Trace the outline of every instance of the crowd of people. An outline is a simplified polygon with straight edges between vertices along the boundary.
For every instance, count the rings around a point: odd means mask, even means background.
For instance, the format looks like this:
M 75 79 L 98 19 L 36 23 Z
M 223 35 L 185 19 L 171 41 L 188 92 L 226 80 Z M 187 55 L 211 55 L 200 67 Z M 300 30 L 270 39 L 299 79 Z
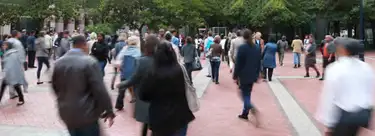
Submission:
M 256 126 L 259 126 L 259 112 L 256 107 L 251 101 L 253 86 L 260 80 L 271 82 L 278 62 L 280 66 L 284 66 L 284 55 L 287 50 L 291 49 L 293 53 L 293 68 L 301 68 L 301 55 L 305 56 L 304 65 L 306 73 L 304 77 L 310 77 L 309 69 L 313 68 L 316 73 L 316 78 L 325 79 L 320 112 L 318 119 L 329 128 L 326 132 L 338 136 L 344 136 L 344 132 L 356 135 L 359 126 L 367 127 L 370 116 L 373 97 L 366 97 L 369 92 L 373 92 L 372 82 L 375 78 L 369 65 L 354 57 L 360 52 L 359 42 L 353 39 L 340 37 L 335 39 L 328 34 L 318 47 L 313 36 L 308 34 L 303 41 L 297 34 L 289 45 L 286 35 L 277 40 L 274 35 L 270 35 L 266 41 L 262 39 L 262 34 L 248 29 L 240 30 L 226 35 L 215 35 L 209 31 L 205 36 L 197 35 L 193 38 L 189 36 L 181 38 L 176 30 L 167 31 L 160 29 L 158 34 L 146 34 L 142 40 L 138 31 L 132 31 L 111 36 L 100 33 L 91 32 L 83 35 L 66 31 L 59 33 L 43 31 L 38 32 L 32 31 L 26 35 L 25 29 L 21 32 L 14 30 L 10 36 L 4 36 L 1 45 L 2 69 L 5 74 L 0 89 L 0 101 L 4 93 L 6 87 L 10 86 L 10 99 L 19 98 L 18 106 L 25 104 L 23 92 L 27 92 L 28 83 L 25 77 L 25 71 L 29 68 L 37 68 L 37 85 L 45 83 L 40 79 L 43 63 L 47 68 L 47 72 L 51 67 L 50 61 L 54 60 L 50 83 L 57 98 L 57 105 L 61 119 L 63 120 L 71 136 L 99 136 L 101 132 L 98 120 L 102 117 L 110 126 L 114 123 L 115 113 L 108 92 L 103 80 L 107 63 L 113 63 L 113 75 L 110 88 L 119 91 L 114 107 L 118 111 L 124 110 L 124 100 L 127 89 L 131 95 L 130 103 L 135 103 L 134 118 L 143 124 L 142 136 L 147 136 L 148 130 L 152 130 L 152 136 L 186 136 L 189 123 L 195 119 L 193 112 L 199 111 L 199 103 L 193 83 L 192 71 L 203 69 L 200 63 L 201 58 L 207 59 L 208 75 L 214 83 L 219 84 L 220 62 L 225 62 L 229 67 L 234 81 L 238 85 L 243 103 L 243 109 L 238 118 L 247 120 L 250 113 L 256 118 Z M 316 65 L 316 51 L 319 47 L 323 58 L 323 70 L 322 77 Z M 353 125 L 342 119 L 338 119 L 331 115 L 333 113 L 340 113 L 344 116 L 353 120 L 362 119 L 359 123 Z M 331 92 L 340 90 L 348 90 L 340 95 Z M 120 83 L 116 85 L 117 75 L 120 75 Z M 358 70 L 356 75 L 347 71 Z M 355 92 L 357 86 L 361 86 L 360 91 Z M 346 102 L 349 95 L 353 98 Z M 33 65 L 37 59 L 37 67 Z

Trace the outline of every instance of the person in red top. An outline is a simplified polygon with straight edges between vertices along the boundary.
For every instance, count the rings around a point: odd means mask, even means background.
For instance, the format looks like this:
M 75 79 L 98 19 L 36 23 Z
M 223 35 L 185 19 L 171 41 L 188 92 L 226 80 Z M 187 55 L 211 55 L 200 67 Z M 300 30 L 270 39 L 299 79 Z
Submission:
M 325 38 L 325 42 L 323 48 L 322 46 L 323 60 L 323 71 L 324 71 L 327 66 L 331 63 L 335 61 L 336 57 L 335 59 L 335 51 L 336 51 L 335 47 L 333 43 L 333 37 L 329 35 L 326 35 Z M 323 75 L 320 79 L 320 80 L 324 80 L 324 73 L 326 72 L 323 72 Z

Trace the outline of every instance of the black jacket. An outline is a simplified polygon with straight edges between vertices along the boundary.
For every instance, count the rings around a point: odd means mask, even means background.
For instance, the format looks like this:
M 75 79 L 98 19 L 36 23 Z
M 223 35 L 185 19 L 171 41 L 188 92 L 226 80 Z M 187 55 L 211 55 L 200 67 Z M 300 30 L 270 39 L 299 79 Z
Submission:
M 181 67 L 178 65 L 171 67 L 166 67 L 158 68 L 155 73 L 151 76 L 144 82 L 142 86 L 144 89 L 140 96 L 142 100 L 150 102 L 149 114 L 150 118 L 150 126 L 153 132 L 159 134 L 166 135 L 171 135 L 177 131 L 184 127 L 195 118 L 190 109 L 187 102 L 184 76 Z
M 242 84 L 251 84 L 257 81 L 257 80 L 259 76 L 261 64 L 261 49 L 257 46 L 246 44 L 244 44 L 239 47 L 236 58 L 235 67 L 233 75 L 234 80 L 235 79 L 239 79 L 241 85 Z
M 97 60 L 102 61 L 106 61 L 108 59 L 109 47 L 106 43 L 105 45 L 105 42 L 96 42 L 93 45 L 92 49 L 91 47 L 91 55 L 93 55 Z

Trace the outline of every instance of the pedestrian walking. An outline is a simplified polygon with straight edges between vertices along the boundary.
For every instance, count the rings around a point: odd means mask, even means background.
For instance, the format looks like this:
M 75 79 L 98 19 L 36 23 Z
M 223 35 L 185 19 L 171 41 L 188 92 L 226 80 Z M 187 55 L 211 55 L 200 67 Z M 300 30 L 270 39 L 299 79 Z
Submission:
M 2 98 L 6 87 L 9 86 L 13 88 L 17 94 L 20 101 L 16 104 L 18 105 L 23 105 L 25 102 L 21 87 L 21 85 L 25 85 L 26 84 L 24 71 L 23 64 L 19 56 L 18 50 L 14 48 L 16 47 L 11 43 L 7 41 L 3 43 L 3 48 L 5 51 L 4 57 L 2 61 L 3 66 L 4 78 L 3 78 L 0 90 L 0 102 Z
M 325 38 L 325 42 L 323 48 L 323 74 L 321 78 L 318 80 L 324 80 L 325 72 L 325 67 L 326 69 L 328 65 L 332 63 L 336 60 L 335 54 L 336 50 L 334 45 L 333 42 L 333 37 L 329 35 L 326 35 Z
M 95 32 L 91 32 L 90 35 L 90 39 L 87 43 L 89 47 L 89 52 L 91 55 L 91 50 L 93 45 L 94 45 L 95 42 L 97 42 L 97 34 Z
M 326 70 L 325 79 L 323 83 L 323 88 L 316 118 L 320 122 L 325 126 L 325 136 L 358 136 L 360 129 L 364 128 L 368 129 L 372 114 L 374 103 L 374 89 L 375 75 L 373 68 L 368 64 L 362 61 L 357 57 L 363 47 L 361 47 L 359 40 L 348 38 L 339 37 L 334 40 L 334 44 L 337 48 L 336 52 L 339 57 L 337 61 L 331 64 Z
M 97 39 L 98 37 L 97 42 L 94 43 L 91 49 L 91 55 L 97 59 L 99 63 L 100 69 L 101 67 L 101 71 L 103 78 L 105 75 L 105 67 L 107 64 L 109 48 L 105 41 L 105 35 L 101 33 L 99 33 Z
M 243 37 L 245 41 L 245 43 L 238 48 L 238 51 L 234 69 L 233 74 L 233 79 L 238 83 L 240 90 L 242 98 L 244 104 L 242 113 L 238 116 L 241 120 L 242 119 L 248 120 L 248 116 L 250 111 L 256 118 L 256 126 L 259 126 L 258 111 L 252 103 L 251 105 L 251 96 L 254 83 L 258 81 L 260 78 L 260 74 L 259 76 L 261 65 L 261 49 L 260 47 L 255 45 L 252 38 L 252 34 L 251 30 L 246 29 L 243 33 Z
M 141 56 L 141 52 L 137 45 L 137 41 L 138 39 L 134 37 L 130 37 L 128 40 L 128 45 L 124 47 L 123 48 L 119 53 L 117 56 L 116 60 L 119 66 L 120 71 L 121 81 L 124 81 L 130 78 L 132 74 L 134 74 L 136 67 L 136 60 Z M 116 101 L 116 106 L 114 107 L 118 110 L 122 110 L 124 106 L 124 101 L 126 89 L 128 89 L 132 97 L 130 102 L 133 103 L 137 100 L 136 99 L 134 93 L 134 87 L 132 86 L 133 87 L 119 89 L 119 94 Z
M 181 55 L 180 49 L 178 45 L 175 45 L 172 41 L 172 37 L 173 37 L 171 33 L 166 33 L 165 36 L 165 40 L 171 43 L 172 47 L 175 52 L 177 59 L 180 64 L 184 64 L 184 59 Z M 163 41 L 162 39 L 161 41 Z
M 28 58 L 28 67 L 31 68 L 36 68 L 34 64 L 35 62 L 35 56 L 36 52 L 35 47 L 35 42 L 36 38 L 35 36 L 36 32 L 34 31 L 32 31 L 28 37 L 27 40 L 27 48 L 28 54 L 27 52 Z
M 292 42 L 291 46 L 293 49 L 293 54 L 294 64 L 294 68 L 299 68 L 301 66 L 300 63 L 301 59 L 300 61 L 302 50 L 303 52 L 303 44 L 302 39 L 301 41 L 299 37 L 297 34 Z
M 62 57 L 67 52 L 70 50 L 71 43 L 69 39 L 69 31 L 64 31 L 63 33 L 63 37 L 61 38 L 60 43 L 58 49 L 58 58 Z
M 221 40 L 220 36 L 215 36 L 214 43 L 215 44 L 212 44 L 210 48 L 211 52 L 211 56 L 210 61 L 212 72 L 212 82 L 216 82 L 214 83 L 219 84 L 219 73 L 221 60 L 221 56 L 223 51 L 222 46 L 220 44 L 220 40 Z
M 147 136 L 147 134 L 149 127 L 149 103 L 142 100 L 140 100 L 140 95 L 144 91 L 145 91 L 142 87 L 142 83 L 150 78 L 150 75 L 149 77 L 151 71 L 154 66 L 154 57 L 153 57 L 155 50 L 155 46 L 159 44 L 159 42 L 158 37 L 157 37 L 153 35 L 148 35 L 148 37 L 146 38 L 143 56 L 138 59 L 137 62 L 137 68 L 134 73 L 130 78 L 126 80 L 121 82 L 117 87 L 120 89 L 130 88 L 128 87 L 134 86 L 135 90 L 136 101 L 135 106 L 135 119 L 138 121 L 143 123 L 142 134 L 142 136 Z M 172 59 L 174 58 L 169 58 Z
M 113 56 L 115 61 L 114 72 L 114 74 L 111 81 L 111 89 L 114 90 L 114 84 L 116 80 L 118 73 L 120 70 L 120 66 L 121 68 L 122 61 L 117 61 L 117 57 L 121 50 L 126 46 L 127 34 L 125 33 L 121 33 L 119 36 L 118 41 L 115 45 L 114 48 L 114 52 Z
M 212 32 L 209 31 L 208 33 L 208 37 L 205 39 L 204 44 L 204 53 L 206 58 L 210 59 L 212 52 L 210 52 L 211 45 L 214 44 L 214 38 L 212 36 Z M 208 73 L 207 77 L 211 77 L 212 75 L 212 71 L 210 63 L 210 61 L 206 61 L 207 65 L 206 65 L 208 68 Z
M 309 70 L 309 68 L 313 68 L 315 70 L 316 74 L 316 78 L 319 78 L 320 77 L 320 73 L 316 66 L 316 48 L 317 48 L 314 40 L 313 37 L 310 37 L 309 42 L 306 46 L 305 53 L 305 70 L 306 72 L 305 77 L 310 77 Z
M 52 31 L 49 32 L 44 34 L 45 43 L 48 53 L 48 58 L 50 58 L 52 54 L 53 40 L 53 38 L 51 37 L 53 33 L 52 32 Z
M 141 86 L 143 90 L 140 94 L 140 99 L 146 101 L 150 103 L 149 114 L 150 123 L 150 127 L 152 131 L 152 136 L 186 136 L 187 133 L 188 123 L 194 120 L 194 116 L 189 108 L 186 96 L 185 82 L 183 70 L 183 66 L 180 66 L 176 58 L 173 50 L 171 44 L 164 41 L 156 47 L 156 51 L 154 55 L 154 63 L 155 67 L 152 68 L 150 74 L 151 76 L 144 81 Z M 193 47 L 193 45 L 188 45 Z
M 114 115 L 110 97 L 103 81 L 100 68 L 98 67 L 97 60 L 88 55 L 88 47 L 84 36 L 80 35 L 72 38 L 73 48 L 68 51 L 65 55 L 55 62 L 55 64 L 52 76 L 52 87 L 57 98 L 57 105 L 60 117 L 67 127 L 68 131 L 71 136 L 102 136 L 99 123 L 99 118 L 104 118 L 104 120 L 108 122 L 110 127 L 114 123 L 115 113 Z
M 276 40 L 275 36 L 271 35 L 270 34 L 268 41 L 264 47 L 263 54 L 262 53 L 262 58 L 263 64 L 262 62 L 263 68 L 263 78 L 266 82 L 268 77 L 268 81 L 272 81 L 272 78 L 273 72 L 276 67 L 276 55 L 277 49 Z
M 228 53 L 230 61 L 230 70 L 232 73 L 236 60 L 237 56 L 238 48 L 245 43 L 245 42 L 242 36 L 242 31 L 240 30 L 239 29 L 236 33 L 236 38 L 231 40 L 229 53 Z
M 45 71 L 49 71 L 50 66 L 49 59 L 49 49 L 51 48 L 46 44 L 51 42 L 49 41 L 48 42 L 46 41 L 51 39 L 46 38 L 48 39 L 45 38 L 46 31 L 41 31 L 38 35 L 38 36 L 35 42 L 36 56 L 38 64 L 37 73 L 37 84 L 43 84 L 43 83 L 40 79 L 41 71 L 44 63 L 47 67 L 47 70 Z
M 189 36 L 185 39 L 187 40 L 187 44 L 186 45 L 182 47 L 181 54 L 182 58 L 183 57 L 184 66 L 186 69 L 190 80 L 192 83 L 192 77 L 193 65 L 194 60 L 195 62 L 196 53 L 197 55 L 196 49 L 194 45 L 193 39 Z
M 60 53 L 59 55 L 59 50 L 61 42 L 61 40 L 63 37 L 63 32 L 60 32 L 56 35 L 55 36 L 53 43 L 54 44 L 53 49 L 54 50 L 53 53 L 53 59 L 55 60 L 59 57 Z
M 284 59 L 284 55 L 287 50 L 289 45 L 288 46 L 288 41 L 286 40 L 286 36 L 282 36 L 282 37 L 277 43 L 277 48 L 279 60 L 279 65 L 282 66 L 283 66 L 284 62 L 283 64 Z

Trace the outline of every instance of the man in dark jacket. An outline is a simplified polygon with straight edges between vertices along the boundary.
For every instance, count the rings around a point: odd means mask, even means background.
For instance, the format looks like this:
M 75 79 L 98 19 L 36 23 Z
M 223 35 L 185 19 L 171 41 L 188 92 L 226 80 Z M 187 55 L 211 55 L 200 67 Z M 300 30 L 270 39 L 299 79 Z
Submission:
M 140 87 L 141 83 L 147 79 L 153 65 L 154 58 L 152 56 L 154 53 L 154 48 L 159 42 L 158 38 L 157 37 L 153 35 L 149 35 L 146 39 L 145 43 L 144 56 L 143 56 L 137 60 L 136 65 L 135 73 L 127 80 L 123 81 L 118 85 L 116 86 L 120 89 L 125 89 L 129 87 L 134 86 L 135 88 L 136 104 L 135 102 L 135 117 L 137 121 L 144 123 L 143 129 L 142 132 L 142 136 L 147 136 L 148 127 L 149 121 L 149 103 L 143 101 L 139 99 L 140 94 L 144 91 L 142 90 L 138 90 Z
M 35 31 L 32 31 L 30 34 L 30 36 L 28 36 L 27 41 L 27 46 L 28 62 L 28 67 L 31 68 L 37 68 L 34 65 L 36 52 L 35 47 L 35 42 L 36 38 L 35 35 Z
M 98 119 L 101 117 L 109 120 L 109 127 L 113 124 L 114 115 L 111 100 L 103 81 L 100 70 L 98 66 L 98 61 L 87 54 L 88 50 L 85 37 L 81 36 L 77 36 L 72 39 L 73 43 L 73 49 L 69 50 L 63 57 L 56 61 L 52 77 L 52 86 L 57 98 L 57 105 L 61 119 L 63 120 L 67 127 L 71 136 L 100 136 L 100 129 Z

